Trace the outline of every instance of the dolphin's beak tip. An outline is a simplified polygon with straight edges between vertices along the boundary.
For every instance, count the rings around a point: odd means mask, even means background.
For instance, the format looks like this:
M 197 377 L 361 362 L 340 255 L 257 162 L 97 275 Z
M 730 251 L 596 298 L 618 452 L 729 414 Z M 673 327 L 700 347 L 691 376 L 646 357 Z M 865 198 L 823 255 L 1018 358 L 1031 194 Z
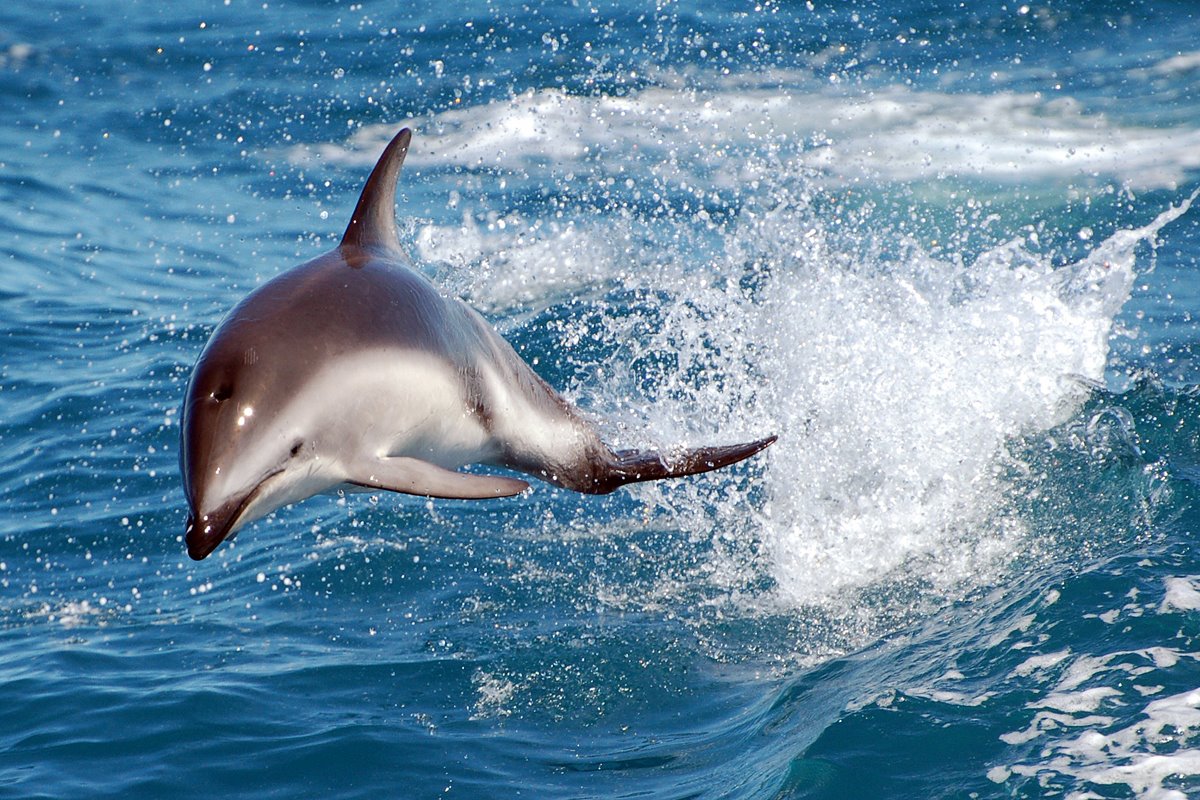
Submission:
M 196 534 L 196 518 L 194 514 L 189 513 L 186 524 L 184 537 L 188 554 L 192 559 L 198 561 L 204 559 L 208 554 L 208 552 L 203 552 L 199 540 L 200 537 Z
M 185 541 L 188 555 L 192 559 L 198 561 L 203 560 L 215 550 L 228 536 L 228 526 L 198 525 L 195 513 L 189 515 L 185 530 Z

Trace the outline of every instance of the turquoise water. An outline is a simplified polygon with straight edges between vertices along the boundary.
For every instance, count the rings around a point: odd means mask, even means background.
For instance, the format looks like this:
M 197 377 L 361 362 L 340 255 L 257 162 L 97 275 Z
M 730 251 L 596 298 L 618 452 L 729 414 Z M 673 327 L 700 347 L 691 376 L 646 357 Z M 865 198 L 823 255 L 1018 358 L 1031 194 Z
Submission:
M 0 343 L 0 795 L 15 797 L 1109 797 L 1176 798 L 1200 794 L 1200 361 L 1200 209 L 1183 210 L 1200 183 L 1200 19 L 1190 3 L 1134 4 L 1116 11 L 1084 3 L 731 4 L 405 5 L 229 2 L 8 4 L 0 12 Z M 613 445 L 667 447 L 781 436 L 763 456 L 723 472 L 587 498 L 540 484 L 521 498 L 471 503 L 384 496 L 315 497 L 251 525 L 204 562 L 190 562 L 181 543 L 186 513 L 177 460 L 179 409 L 189 371 L 214 325 L 251 287 L 335 244 L 382 144 L 404 123 L 416 131 L 398 206 L 404 243 L 435 282 L 479 308 L 542 375 L 595 418 Z

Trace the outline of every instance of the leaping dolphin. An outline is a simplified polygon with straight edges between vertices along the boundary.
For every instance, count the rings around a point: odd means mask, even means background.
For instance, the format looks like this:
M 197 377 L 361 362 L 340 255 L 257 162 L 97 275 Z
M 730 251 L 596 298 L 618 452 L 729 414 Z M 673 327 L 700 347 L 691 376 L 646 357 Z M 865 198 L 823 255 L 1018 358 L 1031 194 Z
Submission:
M 181 465 L 190 512 L 185 535 L 189 556 L 202 560 L 240 527 L 281 507 L 336 488 L 380 490 L 442 498 L 493 498 L 517 495 L 530 485 L 513 477 L 457 472 L 455 468 L 475 463 L 506 467 L 578 492 L 603 494 L 629 483 L 703 473 L 743 460 L 775 442 L 775 435 L 745 444 L 693 449 L 669 460 L 654 452 L 612 451 L 579 412 L 536 374 L 478 313 L 458 299 L 442 295 L 427 279 L 410 267 L 399 243 L 395 221 L 395 186 L 412 137 L 406 127 L 389 143 L 369 177 L 338 248 L 278 276 L 252 291 L 227 315 L 207 343 L 192 373 L 182 410 Z

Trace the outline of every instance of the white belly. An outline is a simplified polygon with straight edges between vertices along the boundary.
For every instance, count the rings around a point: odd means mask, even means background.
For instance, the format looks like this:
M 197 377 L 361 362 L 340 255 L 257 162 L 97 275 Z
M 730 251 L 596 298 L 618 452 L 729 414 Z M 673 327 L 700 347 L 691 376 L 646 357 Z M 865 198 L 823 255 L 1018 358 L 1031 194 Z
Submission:
M 462 381 L 449 364 L 418 352 L 368 351 L 349 358 L 343 358 L 314 381 L 312 405 L 324 408 L 325 425 L 314 418 L 314 427 L 320 429 L 321 449 L 331 452 L 353 451 L 355 456 L 410 456 L 450 468 L 485 460 L 495 455 L 497 447 L 473 410 Z

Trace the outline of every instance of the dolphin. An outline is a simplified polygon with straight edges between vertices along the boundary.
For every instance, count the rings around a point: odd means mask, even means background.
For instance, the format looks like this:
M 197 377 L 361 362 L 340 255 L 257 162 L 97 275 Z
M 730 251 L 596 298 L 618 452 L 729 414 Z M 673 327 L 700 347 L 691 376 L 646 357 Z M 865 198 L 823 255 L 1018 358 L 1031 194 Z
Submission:
M 189 511 L 185 536 L 189 556 L 200 561 L 245 524 L 315 494 L 337 490 L 386 491 L 441 498 L 481 499 L 514 496 L 530 488 L 524 480 L 504 475 L 459 472 L 458 467 L 479 463 L 518 471 L 577 492 L 603 494 L 629 483 L 684 476 L 713 470 L 743 460 L 775 442 L 775 435 L 744 444 L 693 449 L 667 459 L 655 452 L 611 450 L 581 413 L 549 386 L 477 312 L 457 298 L 445 296 L 411 266 L 399 243 L 395 219 L 396 185 L 412 134 L 406 127 L 389 143 L 367 181 L 340 244 L 331 251 L 283 273 L 255 289 L 230 311 L 209 339 L 192 372 L 181 413 L 181 466 Z

